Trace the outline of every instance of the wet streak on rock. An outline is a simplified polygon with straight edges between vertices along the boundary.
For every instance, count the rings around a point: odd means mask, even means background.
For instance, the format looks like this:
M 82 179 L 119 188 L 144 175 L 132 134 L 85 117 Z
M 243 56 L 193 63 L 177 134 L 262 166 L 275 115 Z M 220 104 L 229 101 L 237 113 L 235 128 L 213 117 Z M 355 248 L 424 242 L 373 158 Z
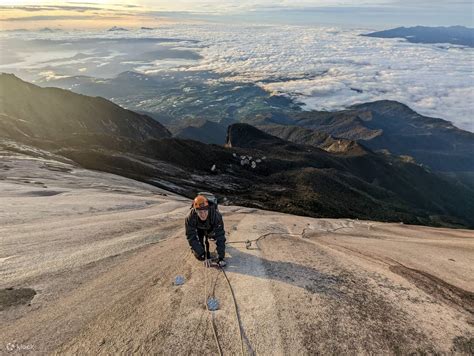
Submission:
M 400 275 L 414 283 L 419 288 L 435 298 L 455 307 L 459 307 L 472 314 L 474 314 L 474 293 L 462 289 L 448 283 L 439 278 L 432 275 L 426 272 L 414 269 L 401 265 L 390 266 L 391 271 Z
M 24 305 L 29 303 L 33 298 L 36 294 L 36 290 L 29 288 L 23 288 L 15 289 L 12 287 L 10 288 L 0 289 L 0 311 L 5 310 L 11 307 L 19 305 Z
M 459 336 L 453 339 L 453 345 L 451 349 L 452 352 L 457 353 L 463 353 L 469 355 L 474 355 L 474 338 L 470 336 L 470 338 L 462 336 Z

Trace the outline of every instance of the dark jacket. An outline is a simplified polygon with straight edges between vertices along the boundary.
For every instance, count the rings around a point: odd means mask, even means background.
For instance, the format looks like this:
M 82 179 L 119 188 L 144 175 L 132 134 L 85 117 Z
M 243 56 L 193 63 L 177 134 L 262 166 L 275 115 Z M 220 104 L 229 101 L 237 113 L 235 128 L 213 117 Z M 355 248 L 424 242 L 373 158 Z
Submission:
M 185 230 L 187 239 L 190 246 L 194 253 L 199 256 L 205 253 L 204 247 L 199 240 L 199 235 L 204 235 L 216 239 L 217 248 L 219 256 L 222 257 L 225 253 L 225 231 L 222 216 L 218 210 L 211 205 L 207 219 L 203 221 L 199 218 L 195 210 L 192 208 L 185 220 Z

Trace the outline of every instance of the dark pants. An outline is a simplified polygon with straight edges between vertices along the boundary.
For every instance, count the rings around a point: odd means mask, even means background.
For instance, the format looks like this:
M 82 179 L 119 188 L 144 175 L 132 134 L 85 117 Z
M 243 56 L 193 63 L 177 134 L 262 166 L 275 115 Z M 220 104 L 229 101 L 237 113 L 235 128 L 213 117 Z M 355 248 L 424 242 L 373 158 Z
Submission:
M 207 258 L 210 258 L 209 243 L 207 232 L 204 230 L 198 229 L 198 238 L 200 243 L 204 248 L 205 246 L 205 251 L 207 251 Z M 225 236 L 223 236 L 219 238 L 216 238 L 216 242 L 218 257 L 223 259 L 225 256 L 225 240 L 226 242 Z M 202 262 L 205 258 L 205 254 L 199 256 L 195 253 L 194 252 L 195 257 Z

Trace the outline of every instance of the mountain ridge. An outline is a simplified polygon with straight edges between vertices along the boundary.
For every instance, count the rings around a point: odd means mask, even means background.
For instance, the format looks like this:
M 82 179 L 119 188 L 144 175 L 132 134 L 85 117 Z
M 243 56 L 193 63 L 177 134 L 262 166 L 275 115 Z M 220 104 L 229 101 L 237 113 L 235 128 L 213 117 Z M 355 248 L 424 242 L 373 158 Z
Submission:
M 231 203 L 314 217 L 349 217 L 453 227 L 474 226 L 474 193 L 470 188 L 459 185 L 449 179 L 438 176 L 418 165 L 394 156 L 378 154 L 369 150 L 351 153 L 330 153 L 318 147 L 286 141 L 246 124 L 229 125 L 227 147 L 171 137 L 161 124 L 148 117 L 125 110 L 103 99 L 86 97 L 70 92 L 36 87 L 17 80 L 18 89 L 3 93 L 2 98 L 7 103 L 9 122 L 20 130 L 14 131 L 2 119 L 0 129 L 1 137 L 47 150 L 72 160 L 86 168 L 108 172 L 150 183 L 189 197 L 201 190 L 210 190 Z M 63 111 L 49 111 L 48 121 L 57 125 L 34 132 L 45 117 L 36 114 L 44 108 L 42 92 L 57 94 L 56 100 L 72 97 L 71 102 L 84 104 L 77 109 L 91 105 L 100 106 L 91 112 L 100 116 L 79 116 L 94 130 L 85 129 L 74 120 L 76 113 L 70 117 L 63 116 Z M 121 126 L 115 131 L 107 130 L 102 113 L 110 108 L 115 115 L 105 112 L 106 124 Z M 16 100 L 18 91 L 24 94 L 20 101 Z M 6 77 L 0 76 L 0 84 L 4 84 Z M 75 105 L 63 103 L 70 110 Z M 147 132 L 150 124 L 154 132 Z
M 151 138 L 170 137 L 170 132 L 162 125 L 148 116 L 139 114 L 125 109 L 101 97 L 90 97 L 58 88 L 40 88 L 33 84 L 25 82 L 13 75 L 0 73 L 0 81 L 3 88 L 8 88 L 8 94 L 3 89 L 0 98 L 4 115 L 14 119 L 9 124 L 16 123 L 18 129 L 23 130 L 29 125 L 31 129 L 34 125 L 34 130 L 30 130 L 31 139 L 39 138 L 53 140 L 64 139 L 64 135 L 91 134 L 101 134 L 106 135 L 112 132 L 114 135 L 131 137 L 138 141 L 144 141 Z M 28 96 L 36 96 L 34 105 L 29 101 Z M 21 114 L 28 110 L 32 111 L 27 116 Z M 5 95 L 9 95 L 6 101 Z
M 287 115 L 288 124 L 325 133 L 336 138 L 352 140 L 372 150 L 383 150 L 395 155 L 404 155 L 411 156 L 419 163 L 428 166 L 434 171 L 447 172 L 453 172 L 474 171 L 474 133 L 457 128 L 448 121 L 438 118 L 427 117 L 417 113 L 404 104 L 389 100 L 381 100 L 374 102 L 360 104 L 338 112 L 316 111 L 299 112 Z M 280 118 L 274 119 L 270 113 L 258 117 L 248 118 L 244 121 L 252 125 L 259 126 L 279 124 Z

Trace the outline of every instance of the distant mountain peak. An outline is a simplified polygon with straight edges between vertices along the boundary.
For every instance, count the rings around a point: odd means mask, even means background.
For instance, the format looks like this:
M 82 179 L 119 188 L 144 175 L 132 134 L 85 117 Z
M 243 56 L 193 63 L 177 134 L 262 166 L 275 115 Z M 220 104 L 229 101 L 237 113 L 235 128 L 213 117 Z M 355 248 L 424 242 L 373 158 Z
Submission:
M 226 145 L 228 147 L 232 147 L 253 148 L 260 147 L 263 145 L 280 145 L 288 142 L 276 137 L 262 131 L 255 127 L 248 124 L 242 123 L 234 123 L 236 124 L 229 125 L 227 130 Z
M 441 27 L 443 26 L 433 27 L 422 26 L 406 27 L 399 27 L 391 29 L 364 34 L 361 36 L 385 38 L 403 38 L 412 43 L 429 43 L 433 44 L 438 43 L 447 43 L 472 47 L 474 47 L 474 28 L 470 28 L 457 25 L 458 26 Z
M 377 101 L 369 102 L 365 103 L 352 105 L 349 109 L 366 109 L 376 111 L 393 111 L 402 112 L 409 115 L 412 114 L 418 114 L 408 106 L 404 104 L 397 101 L 391 100 L 379 100 Z
M 47 27 L 40 29 L 39 32 L 51 33 L 63 31 L 60 29 L 54 29 Z
M 127 29 L 122 27 L 114 26 L 112 28 L 108 29 L 109 33 L 111 31 L 130 31 Z

